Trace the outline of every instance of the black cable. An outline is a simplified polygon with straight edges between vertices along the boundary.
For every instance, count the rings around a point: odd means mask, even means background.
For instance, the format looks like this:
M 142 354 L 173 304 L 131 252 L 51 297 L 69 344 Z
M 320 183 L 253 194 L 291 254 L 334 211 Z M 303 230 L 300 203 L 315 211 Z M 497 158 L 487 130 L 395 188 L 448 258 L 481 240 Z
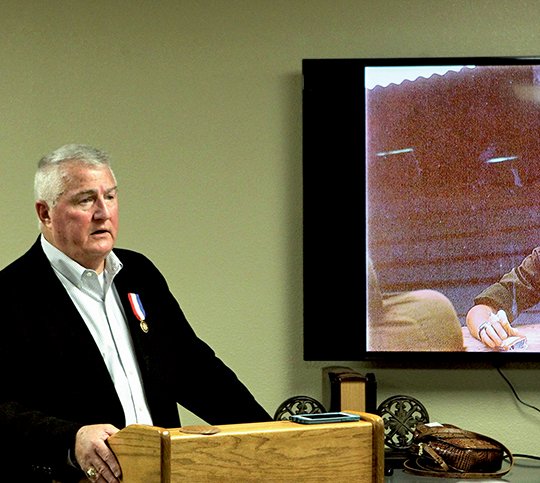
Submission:
M 517 400 L 522 404 L 526 406 L 539 412 L 540 412 L 540 409 L 537 407 L 523 401 L 519 396 L 517 392 L 513 386 L 510 380 L 503 374 L 502 370 L 498 367 L 496 367 L 497 370 L 501 376 L 506 382 L 510 388 Z
M 513 453 L 514 458 L 526 458 L 530 459 L 539 460 L 540 462 L 540 456 L 531 455 L 518 453 Z
M 520 398 L 518 394 L 510 380 L 506 376 L 499 367 L 495 367 L 501 376 L 509 386 L 516 399 L 522 404 L 530 408 L 540 412 L 540 409 L 535 406 L 525 402 Z M 513 456 L 514 458 L 518 457 L 536 460 L 540 460 L 540 456 L 531 455 L 519 453 L 514 453 Z

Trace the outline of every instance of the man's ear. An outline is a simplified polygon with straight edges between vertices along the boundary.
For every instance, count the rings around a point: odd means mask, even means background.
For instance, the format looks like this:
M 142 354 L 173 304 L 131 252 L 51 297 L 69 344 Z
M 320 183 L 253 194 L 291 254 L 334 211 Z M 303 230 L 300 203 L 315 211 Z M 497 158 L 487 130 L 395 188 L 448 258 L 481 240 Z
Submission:
M 49 207 L 47 203 L 43 201 L 36 201 L 35 206 L 38 218 L 43 225 L 48 225 L 50 221 L 50 211 Z

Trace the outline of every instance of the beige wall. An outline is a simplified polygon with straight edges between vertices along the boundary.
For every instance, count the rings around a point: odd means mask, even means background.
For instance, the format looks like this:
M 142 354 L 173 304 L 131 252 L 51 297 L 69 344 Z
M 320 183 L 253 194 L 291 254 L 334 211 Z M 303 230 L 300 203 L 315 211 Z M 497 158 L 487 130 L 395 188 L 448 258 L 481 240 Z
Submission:
M 164 272 L 196 331 L 234 368 L 271 414 L 284 399 L 299 394 L 321 397 L 321 363 L 302 362 L 301 58 L 314 57 L 506 55 L 540 55 L 539 1 L 511 0 L 369 0 L 188 0 L 76 1 L 0 0 L 0 141 L 1 209 L 0 266 L 4 266 L 32 243 L 37 234 L 32 199 L 31 180 L 36 160 L 43 154 L 65 142 L 86 142 L 110 150 L 121 186 L 122 245 L 147 253 Z M 516 452 L 536 453 L 540 430 L 538 413 L 519 405 L 495 369 L 432 370 L 428 369 L 375 369 L 379 387 L 379 402 L 390 395 L 405 394 L 418 398 L 427 407 L 432 420 L 455 423 L 500 438 Z M 539 370 L 519 367 L 505 370 L 524 400 L 539 405 Z M 374 369 L 354 363 L 361 371 Z M 29 299 L 38 287 L 29 286 Z

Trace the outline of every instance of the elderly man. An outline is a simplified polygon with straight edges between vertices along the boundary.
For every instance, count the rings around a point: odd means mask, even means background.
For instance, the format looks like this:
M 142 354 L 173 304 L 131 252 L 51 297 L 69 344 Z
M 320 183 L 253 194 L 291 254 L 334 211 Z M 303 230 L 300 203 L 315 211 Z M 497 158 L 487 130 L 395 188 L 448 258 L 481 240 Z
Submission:
M 35 177 L 35 206 L 42 233 L 28 252 L 0 272 L 3 319 L 0 352 L 2 367 L 0 398 L 0 429 L 2 436 L 2 481 L 77 481 L 85 475 L 92 481 L 117 482 L 122 471 L 106 443 L 108 437 L 126 425 L 135 423 L 167 427 L 180 426 L 177 402 L 211 424 L 264 421 L 271 418 L 234 374 L 193 331 L 159 271 L 146 257 L 133 251 L 114 248 L 118 229 L 118 188 L 108 157 L 103 151 L 84 145 L 66 145 L 40 160 Z

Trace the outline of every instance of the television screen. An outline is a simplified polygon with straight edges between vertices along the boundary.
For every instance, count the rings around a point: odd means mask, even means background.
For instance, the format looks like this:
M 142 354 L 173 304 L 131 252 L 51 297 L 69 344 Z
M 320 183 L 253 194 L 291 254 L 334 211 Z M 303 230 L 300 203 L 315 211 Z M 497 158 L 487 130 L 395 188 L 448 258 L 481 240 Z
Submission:
M 534 251 L 540 242 L 540 58 L 490 58 L 362 59 L 303 59 L 303 84 L 304 296 L 304 360 L 353 361 L 365 360 L 434 361 L 540 360 L 540 255 Z M 491 309 L 469 318 L 472 325 L 467 325 L 467 315 L 474 305 Z

